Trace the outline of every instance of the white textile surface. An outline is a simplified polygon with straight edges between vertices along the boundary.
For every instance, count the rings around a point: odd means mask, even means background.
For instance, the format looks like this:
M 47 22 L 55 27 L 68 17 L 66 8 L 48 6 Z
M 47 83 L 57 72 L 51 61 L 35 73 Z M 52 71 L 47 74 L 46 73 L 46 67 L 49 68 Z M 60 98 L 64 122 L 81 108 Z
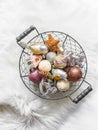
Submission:
M 0 0 L 0 47 L 1 45 L 0 54 L 0 130 L 59 130 L 98 130 L 98 70 L 98 26 L 98 0 Z M 21 80 L 19 75 L 18 64 L 20 54 L 22 49 L 16 44 L 15 38 L 26 29 L 31 25 L 33 25 L 41 32 L 52 30 L 56 30 L 64 32 L 70 35 L 76 39 L 82 46 L 86 53 L 88 61 L 88 71 L 87 75 L 86 80 L 91 83 L 93 87 L 93 91 L 78 104 L 77 105 L 73 104 L 70 100 L 65 99 L 56 101 L 49 101 L 41 99 L 32 94 L 24 85 Z

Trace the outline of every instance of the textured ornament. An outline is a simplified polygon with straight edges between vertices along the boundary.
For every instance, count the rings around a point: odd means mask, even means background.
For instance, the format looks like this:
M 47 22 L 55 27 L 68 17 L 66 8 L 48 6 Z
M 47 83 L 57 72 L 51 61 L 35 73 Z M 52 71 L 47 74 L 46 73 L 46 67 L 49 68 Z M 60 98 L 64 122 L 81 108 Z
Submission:
M 26 58 L 27 63 L 29 68 L 29 70 L 36 68 L 39 64 L 42 59 L 42 56 L 40 55 L 33 55 L 31 54 L 30 56 Z
M 46 54 L 46 58 L 49 62 L 50 60 L 50 63 L 53 63 L 54 59 L 56 55 L 56 53 L 54 52 L 49 52 Z
M 36 43 L 29 46 L 29 47 L 33 54 L 46 54 L 48 51 L 46 45 L 38 44 L 40 43 Z
M 40 55 L 33 55 L 32 57 L 33 67 L 36 68 L 38 66 L 42 59 L 42 56 Z
M 32 82 L 37 83 L 41 81 L 41 77 L 38 71 L 39 70 L 35 70 L 35 71 L 29 74 L 29 78 Z
M 50 51 L 57 52 L 61 52 L 60 48 L 59 48 L 58 44 L 60 41 L 56 39 L 54 39 L 54 37 L 50 34 L 48 34 L 48 40 L 45 40 L 45 43 L 48 47 Z
M 63 91 L 67 91 L 70 87 L 69 81 L 66 79 L 65 80 L 61 80 L 57 81 L 57 86 L 58 90 L 62 92 Z
M 82 77 L 82 72 L 80 68 L 81 67 L 73 66 L 75 67 L 70 67 L 67 74 L 68 74 L 68 79 L 71 81 L 75 82 L 79 81 Z
M 67 76 L 66 72 L 60 69 L 52 69 L 52 73 L 55 80 L 66 79 L 67 77 Z
M 55 55 L 54 63 L 54 67 L 57 68 L 63 68 L 67 66 L 67 59 L 68 58 L 64 57 L 65 56 L 60 54 L 56 56 Z
M 39 68 L 38 66 L 39 70 L 44 71 L 50 71 L 51 69 L 51 65 L 49 61 L 47 60 L 42 60 L 39 64 Z
M 64 52 L 64 56 L 67 58 L 68 62 L 68 66 L 76 66 L 77 65 L 82 68 L 83 67 L 83 63 L 85 58 L 85 55 L 82 53 L 78 54 L 74 54 L 73 52 L 65 50 Z
M 74 66 L 77 65 L 82 68 L 83 66 L 83 62 L 85 58 L 84 54 L 83 53 L 75 55 L 73 54 L 70 61 L 70 66 Z
M 52 80 L 50 80 L 46 81 L 43 77 L 41 81 L 39 84 L 39 88 L 40 92 L 43 96 L 55 94 L 57 91 L 57 89 L 54 85 Z
M 39 72 L 41 76 L 41 77 L 46 78 L 48 77 L 49 73 L 49 71 L 47 71 L 39 70 Z

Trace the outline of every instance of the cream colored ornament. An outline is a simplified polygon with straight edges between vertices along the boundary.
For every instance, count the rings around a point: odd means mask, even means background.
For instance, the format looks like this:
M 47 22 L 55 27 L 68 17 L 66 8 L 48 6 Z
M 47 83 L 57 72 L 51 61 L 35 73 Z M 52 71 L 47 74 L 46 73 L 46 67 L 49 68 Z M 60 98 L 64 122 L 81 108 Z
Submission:
M 69 81 L 66 79 L 64 80 L 60 80 L 57 82 L 57 86 L 58 90 L 62 92 L 63 91 L 67 91 L 70 87 Z
M 49 61 L 47 60 L 42 60 L 39 64 L 39 68 L 38 66 L 39 70 L 44 71 L 50 71 L 51 69 L 51 65 Z
M 67 65 L 67 59 L 63 56 L 65 55 L 60 54 L 56 56 L 55 55 L 54 63 L 54 67 L 57 68 L 61 68 L 61 69 L 66 67 Z

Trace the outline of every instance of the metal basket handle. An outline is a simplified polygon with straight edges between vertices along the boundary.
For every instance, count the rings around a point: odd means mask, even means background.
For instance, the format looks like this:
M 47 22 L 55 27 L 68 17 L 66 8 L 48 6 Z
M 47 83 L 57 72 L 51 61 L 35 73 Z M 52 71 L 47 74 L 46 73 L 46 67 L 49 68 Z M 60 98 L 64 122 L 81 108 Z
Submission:
M 87 85 L 88 83 L 88 87 L 84 90 L 76 97 L 73 99 L 70 97 L 69 97 L 72 101 L 73 102 L 77 104 L 78 102 L 84 98 L 87 94 L 93 90 L 91 86 L 91 84 L 86 81 L 84 81 Z
M 36 30 L 36 31 L 39 35 L 38 29 L 37 31 L 36 27 L 34 27 L 33 25 L 31 26 L 22 33 L 16 38 L 16 40 L 18 44 L 19 45 L 23 48 L 25 47 L 21 46 L 19 42 L 30 33 L 34 30 Z

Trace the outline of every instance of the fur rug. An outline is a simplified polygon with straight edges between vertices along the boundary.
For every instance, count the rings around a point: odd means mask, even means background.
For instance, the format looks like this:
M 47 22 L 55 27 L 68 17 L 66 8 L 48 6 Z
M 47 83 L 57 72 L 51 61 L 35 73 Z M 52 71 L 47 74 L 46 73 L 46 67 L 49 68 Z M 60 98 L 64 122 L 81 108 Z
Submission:
M 5 102 L 1 102 L 0 107 L 0 128 L 3 130 L 33 130 L 31 129 L 38 130 L 38 129 L 45 130 L 53 130 L 58 129 L 62 122 L 61 122 L 64 117 L 63 113 L 66 113 L 66 110 L 64 110 L 64 105 L 63 108 L 61 102 L 55 103 L 51 102 L 51 103 L 44 101 L 44 102 L 40 100 L 36 98 L 32 100 L 28 99 L 28 100 L 22 97 L 18 96 L 13 96 L 15 97 L 12 97 L 5 99 Z M 58 106 L 60 105 L 61 107 Z M 43 104 L 41 103 L 43 102 Z
M 32 1 L 24 0 L 0 0 L 0 47 L 1 45 L 0 52 L 0 130 L 59 130 L 57 129 L 63 130 L 67 129 L 68 130 L 85 130 L 85 128 L 90 130 L 95 129 L 93 130 L 98 130 L 98 125 L 97 121 L 98 115 L 98 101 L 97 103 L 98 93 L 98 79 L 97 81 L 98 73 L 98 62 L 96 62 L 98 58 L 98 35 L 97 37 L 98 31 L 98 19 L 97 15 L 98 9 L 98 4 L 97 0 L 93 1 L 93 0 L 86 1 L 82 0 L 79 1 L 75 0 L 66 0 L 61 2 L 61 0 L 30 0 Z M 39 32 L 43 32 L 49 30 L 56 30 L 64 32 L 69 34 L 73 36 L 83 47 L 86 53 L 88 60 L 88 66 L 89 64 L 88 72 L 86 80 L 93 85 L 94 91 L 85 98 L 77 105 L 73 104 L 69 99 L 64 99 L 56 101 L 49 101 L 39 98 L 34 95 L 25 87 L 20 78 L 19 74 L 18 65 L 19 57 L 21 52 L 21 48 L 16 44 L 15 38 L 32 24 L 33 24 L 38 28 Z M 32 36 L 36 35 L 35 32 Z

